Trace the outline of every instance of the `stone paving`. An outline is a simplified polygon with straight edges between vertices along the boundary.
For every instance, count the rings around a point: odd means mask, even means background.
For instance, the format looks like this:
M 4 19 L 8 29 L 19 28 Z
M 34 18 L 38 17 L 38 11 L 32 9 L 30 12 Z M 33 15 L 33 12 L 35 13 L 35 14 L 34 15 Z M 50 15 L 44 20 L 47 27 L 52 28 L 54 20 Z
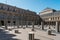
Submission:
M 17 36 L 12 37 L 13 39 L 24 40 L 29 40 L 29 32 L 33 32 L 30 30 L 33 28 L 28 28 L 22 29 L 24 28 L 19 28 L 13 29 L 9 31 L 10 30 L 6 30 L 2 28 L 0 28 L 8 32 L 7 34 L 13 34 Z M 46 40 L 56 40 L 58 38 L 56 36 L 52 35 L 48 35 L 47 31 L 39 30 L 40 29 L 35 29 L 34 33 L 34 37 L 35 39 Z M 15 30 L 18 30 L 19 32 L 20 33 L 15 33 Z M 60 34 L 59 33 L 59 35 L 60 35 Z M 8 36 L 7 35 L 7 37 L 8 37 Z

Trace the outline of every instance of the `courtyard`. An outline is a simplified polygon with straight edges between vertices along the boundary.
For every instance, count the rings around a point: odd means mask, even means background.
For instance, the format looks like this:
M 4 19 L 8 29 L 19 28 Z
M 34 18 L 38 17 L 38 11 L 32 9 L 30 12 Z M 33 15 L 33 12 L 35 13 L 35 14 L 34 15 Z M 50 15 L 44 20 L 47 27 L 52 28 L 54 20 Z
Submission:
M 46 30 L 41 30 L 40 25 L 38 28 L 37 26 L 39 25 L 35 25 L 34 27 L 34 31 L 32 31 L 32 26 L 28 26 L 28 27 L 23 26 L 22 28 L 20 27 L 21 28 L 14 27 L 16 28 L 10 27 L 8 25 L 8 29 L 7 30 L 3 28 L 5 27 L 0 27 L 0 29 L 4 31 L 4 32 L 8 32 L 6 34 L 2 34 L 2 32 L 0 32 L 0 36 L 1 34 L 0 39 L 1 40 L 6 40 L 4 39 L 9 40 L 29 40 L 29 34 L 30 32 L 34 32 L 34 39 L 37 40 L 56 40 L 57 38 L 57 36 L 58 35 L 60 35 L 60 34 L 57 34 L 57 35 L 56 34 L 56 31 L 55 33 L 53 31 L 52 34 L 55 34 L 56 35 L 52 35 L 48 35 L 48 31 Z M 19 32 L 20 33 L 15 33 L 15 30 L 18 30 Z M 8 37 L 12 35 L 11 34 L 16 36 L 10 37 Z M 6 35 L 9 34 L 11 35 Z M 45 29 L 46 29 L 46 28 L 45 27 Z M 4 35 L 6 36 L 3 36 Z

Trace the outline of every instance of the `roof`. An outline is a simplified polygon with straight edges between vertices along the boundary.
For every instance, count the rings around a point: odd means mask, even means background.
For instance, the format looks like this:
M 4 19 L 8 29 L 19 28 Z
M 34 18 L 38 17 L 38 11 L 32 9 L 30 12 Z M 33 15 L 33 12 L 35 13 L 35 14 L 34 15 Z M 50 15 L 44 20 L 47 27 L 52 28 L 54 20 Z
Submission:
M 41 15 L 39 16 L 43 17 L 52 16 L 59 16 L 60 15 L 60 11 L 57 11 L 52 13 Z
M 15 6 L 7 5 L 9 4 L 0 3 L 0 5 L 4 5 L 12 7 L 23 10 L 35 13 L 36 15 L 36 12 L 29 10 L 21 8 Z

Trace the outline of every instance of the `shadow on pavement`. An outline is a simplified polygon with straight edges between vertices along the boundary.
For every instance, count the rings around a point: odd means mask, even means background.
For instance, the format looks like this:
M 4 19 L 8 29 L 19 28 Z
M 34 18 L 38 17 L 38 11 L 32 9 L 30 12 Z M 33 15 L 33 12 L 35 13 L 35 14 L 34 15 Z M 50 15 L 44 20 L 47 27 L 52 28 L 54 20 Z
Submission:
M 39 39 L 33 39 L 36 40 L 41 40 Z
M 0 40 L 19 40 L 17 39 L 11 38 L 17 35 L 12 34 L 7 34 L 8 32 L 1 29 L 0 30 Z
M 50 35 L 56 36 L 56 34 L 52 34 Z

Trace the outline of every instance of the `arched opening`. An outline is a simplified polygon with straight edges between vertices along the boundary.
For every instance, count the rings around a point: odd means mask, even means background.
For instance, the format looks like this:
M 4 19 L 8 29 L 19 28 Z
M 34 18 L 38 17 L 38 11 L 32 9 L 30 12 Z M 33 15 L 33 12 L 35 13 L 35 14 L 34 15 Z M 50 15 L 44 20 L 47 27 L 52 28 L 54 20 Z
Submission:
M 14 22 L 13 20 L 14 26 L 16 24 L 15 20 Z
M 1 20 L 1 25 L 4 26 L 4 22 L 5 21 Z
M 10 21 L 7 22 L 10 23 Z

